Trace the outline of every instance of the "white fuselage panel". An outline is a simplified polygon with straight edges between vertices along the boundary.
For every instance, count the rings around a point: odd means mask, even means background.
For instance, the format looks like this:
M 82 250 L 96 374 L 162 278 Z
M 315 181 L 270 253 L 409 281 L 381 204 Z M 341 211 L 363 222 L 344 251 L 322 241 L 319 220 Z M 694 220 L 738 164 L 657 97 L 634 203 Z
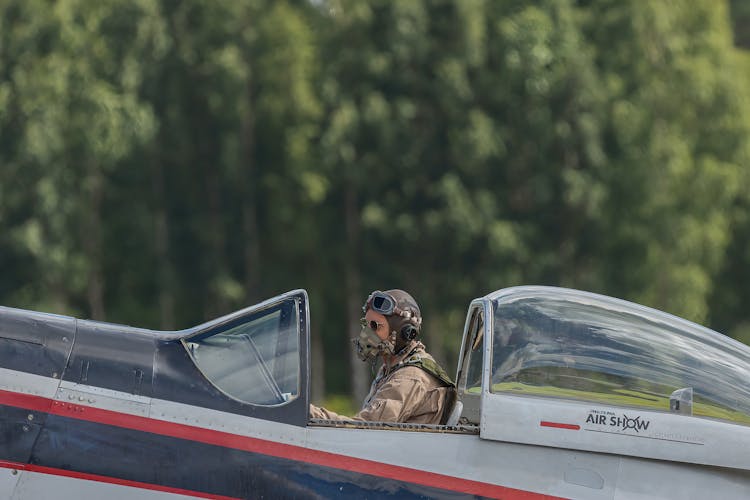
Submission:
M 585 500 L 640 498 L 750 498 L 750 471 L 645 459 L 581 450 L 512 443 L 482 438 L 475 434 L 317 426 L 299 427 L 163 400 L 152 399 L 90 386 L 64 383 L 58 392 L 59 380 L 2 369 L 4 390 L 46 397 L 52 401 L 102 410 L 99 414 L 129 416 L 137 429 L 153 424 L 154 432 L 170 433 L 176 427 L 183 439 L 211 440 L 229 447 L 249 446 L 248 451 L 275 454 L 294 460 L 366 474 L 372 474 L 428 486 L 441 481 L 449 490 L 453 484 L 464 484 L 464 492 L 476 491 L 470 488 L 494 487 Z M 0 467 L 0 498 L 29 499 L 46 498 L 113 499 L 183 497 L 180 493 L 90 479 L 68 475 L 14 469 L 6 463 Z M 109 425 L 129 425 L 126 418 L 113 421 Z M 260 440 L 262 448 L 253 448 L 254 440 Z M 181 434 L 188 425 L 194 434 Z

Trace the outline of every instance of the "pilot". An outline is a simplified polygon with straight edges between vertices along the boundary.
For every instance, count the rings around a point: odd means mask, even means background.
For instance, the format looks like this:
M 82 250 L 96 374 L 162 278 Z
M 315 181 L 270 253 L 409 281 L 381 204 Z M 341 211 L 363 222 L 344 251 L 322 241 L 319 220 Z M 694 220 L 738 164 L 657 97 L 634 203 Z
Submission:
M 382 359 L 382 364 L 364 401 L 363 408 L 353 417 L 342 416 L 320 407 L 310 405 L 310 418 L 336 420 L 355 420 L 433 424 L 444 424 L 448 417 L 456 397 L 455 385 L 445 371 L 425 350 L 425 346 L 417 340 L 421 329 L 422 319 L 419 307 L 411 295 L 404 291 L 395 289 L 384 292 L 376 291 L 370 294 L 363 306 L 362 330 L 358 338 L 353 339 L 360 360 L 375 362 L 378 358 Z

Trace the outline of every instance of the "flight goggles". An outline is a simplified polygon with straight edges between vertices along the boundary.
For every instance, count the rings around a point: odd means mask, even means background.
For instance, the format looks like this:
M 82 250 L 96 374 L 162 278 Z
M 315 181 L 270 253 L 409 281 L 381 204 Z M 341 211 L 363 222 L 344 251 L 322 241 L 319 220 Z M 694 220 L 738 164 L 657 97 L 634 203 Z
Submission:
M 404 311 L 396 306 L 396 300 L 391 295 L 381 291 L 374 291 L 369 296 L 363 307 L 363 312 L 366 312 L 369 307 L 372 310 L 385 316 L 390 316 L 394 314 L 401 316 L 407 316 L 403 313 L 409 313 L 409 317 L 411 315 L 409 311 Z
M 396 305 L 397 301 L 390 294 L 378 290 L 371 293 L 363 306 L 362 310 L 366 313 L 368 308 L 385 316 L 397 315 L 409 319 L 418 326 L 421 324 L 421 318 L 417 316 L 410 310 L 405 310 L 400 308 Z

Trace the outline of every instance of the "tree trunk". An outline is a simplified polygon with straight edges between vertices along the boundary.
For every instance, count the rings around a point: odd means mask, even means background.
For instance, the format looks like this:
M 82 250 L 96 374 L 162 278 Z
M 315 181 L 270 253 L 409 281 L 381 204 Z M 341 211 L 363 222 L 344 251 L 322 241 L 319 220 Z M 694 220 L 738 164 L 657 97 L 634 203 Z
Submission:
M 246 85 L 246 107 L 241 128 L 241 157 L 240 162 L 245 165 L 245 176 L 242 180 L 242 226 L 244 261 L 244 277 L 245 297 L 249 304 L 259 301 L 261 277 L 261 251 L 257 207 L 258 201 L 257 178 L 258 174 L 255 159 L 255 120 L 253 115 L 254 93 L 251 79 Z
M 87 232 L 83 236 L 83 245 L 89 268 L 87 288 L 87 297 L 91 318 L 102 321 L 106 319 L 104 303 L 104 292 L 105 280 L 102 267 L 102 248 L 101 205 L 104 181 L 102 173 L 96 165 L 91 164 L 89 174 L 88 197 L 88 217 Z
M 361 293 L 361 275 L 359 265 L 359 243 L 360 221 L 357 197 L 352 181 L 347 181 L 345 188 L 345 216 L 346 238 L 345 273 L 345 282 L 347 317 L 347 330 L 345 335 L 346 343 L 358 331 L 362 300 Z M 351 395 L 357 402 L 361 402 L 368 393 L 369 385 L 369 366 L 358 358 L 354 349 L 349 349 L 351 390 Z
M 204 229 L 208 232 L 211 265 L 209 278 L 212 292 L 208 302 L 208 318 L 213 318 L 229 313 L 230 303 L 225 291 L 221 287 L 221 280 L 226 276 L 225 259 L 225 241 L 222 217 L 222 209 L 221 202 L 222 196 L 220 167 L 217 162 L 210 161 L 206 162 L 206 191 L 208 206 L 208 215 L 209 227 Z
M 312 321 L 310 337 L 311 345 L 311 365 L 310 369 L 311 377 L 311 401 L 321 401 L 325 394 L 325 352 L 318 322 Z
M 420 306 L 420 310 L 423 318 L 423 326 L 420 336 L 428 352 L 441 364 L 446 362 L 445 356 L 444 339 L 448 332 L 440 330 L 440 320 L 435 307 L 429 307 L 428 304 L 435 304 L 445 300 L 445 297 L 438 297 L 437 293 L 441 293 L 440 280 L 434 277 L 434 273 L 428 269 L 438 269 L 439 265 L 429 266 L 430 259 L 422 259 L 421 263 L 429 265 L 425 266 L 416 263 L 419 267 L 413 266 L 408 268 L 405 273 L 408 277 L 407 283 L 419 283 L 420 294 L 410 290 L 406 290 L 415 295 L 415 299 Z M 430 255 L 427 245 L 418 253 L 421 255 Z M 416 276 L 415 269 L 421 269 Z
M 158 307 L 159 305 L 160 328 L 164 330 L 173 330 L 175 326 L 175 301 L 173 291 L 174 282 L 172 264 L 170 260 L 169 233 L 169 220 L 167 214 L 164 185 L 164 173 L 160 158 L 155 153 L 151 169 L 154 218 L 154 247 L 157 265 Z

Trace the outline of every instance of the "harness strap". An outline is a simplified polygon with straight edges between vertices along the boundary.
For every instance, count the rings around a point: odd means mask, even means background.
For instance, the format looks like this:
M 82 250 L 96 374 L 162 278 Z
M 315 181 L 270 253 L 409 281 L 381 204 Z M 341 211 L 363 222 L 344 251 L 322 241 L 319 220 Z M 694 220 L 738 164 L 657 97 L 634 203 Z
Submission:
M 397 367 L 397 369 L 406 366 L 416 366 L 437 378 L 447 387 L 446 399 L 440 419 L 440 424 L 444 426 L 452 410 L 457 398 L 457 392 L 456 385 L 445 371 L 435 360 L 430 357 L 424 357 L 412 350 L 412 353 L 402 362 Z
M 399 364 L 397 368 L 399 368 L 406 366 L 416 366 L 437 378 L 446 386 L 456 388 L 455 384 L 445 370 L 433 359 L 428 357 L 424 357 L 414 351 L 403 361 Z

